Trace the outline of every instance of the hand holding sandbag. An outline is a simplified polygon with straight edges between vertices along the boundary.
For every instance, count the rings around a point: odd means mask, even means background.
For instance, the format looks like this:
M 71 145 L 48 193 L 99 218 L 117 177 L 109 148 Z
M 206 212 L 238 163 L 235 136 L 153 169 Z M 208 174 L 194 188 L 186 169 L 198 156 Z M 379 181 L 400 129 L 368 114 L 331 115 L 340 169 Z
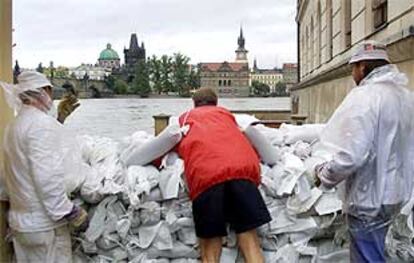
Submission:
M 82 208 L 80 206 L 74 205 L 70 213 L 64 217 L 68 220 L 70 227 L 78 231 L 83 231 L 87 229 L 89 223 L 88 220 L 88 215 L 86 211 Z

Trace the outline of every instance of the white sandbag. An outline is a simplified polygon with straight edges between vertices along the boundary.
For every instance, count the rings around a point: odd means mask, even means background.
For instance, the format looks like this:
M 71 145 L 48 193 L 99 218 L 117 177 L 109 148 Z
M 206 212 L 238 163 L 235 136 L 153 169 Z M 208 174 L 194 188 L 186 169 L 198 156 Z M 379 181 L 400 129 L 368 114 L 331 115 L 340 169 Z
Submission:
M 67 193 L 71 193 L 80 188 L 84 182 L 86 178 L 86 174 L 88 166 L 86 163 L 82 162 L 82 154 L 76 137 L 72 136 L 66 135 L 64 140 L 62 140 L 63 163 L 64 175 L 64 179 L 65 189 Z
M 163 222 L 158 222 L 158 224 L 146 226 L 141 226 L 139 229 L 139 242 L 138 246 L 141 248 L 145 249 L 149 247 L 152 243 L 156 237 Z
M 141 223 L 145 226 L 149 226 L 154 225 L 159 223 L 161 219 L 161 211 L 160 204 L 159 204 L 155 202 L 149 202 L 142 204 L 139 206 L 140 214 L 139 213 Z
M 306 124 L 299 126 L 287 124 L 283 123 L 280 127 L 279 129 L 285 133 L 284 140 L 286 144 L 293 144 L 298 141 L 302 141 L 310 143 L 314 141 L 319 139 L 320 134 L 322 131 L 326 126 L 325 124 Z
M 179 143 L 182 138 L 182 133 L 185 127 L 181 128 L 178 124 L 174 123 L 175 124 L 171 124 L 166 128 L 156 137 L 150 140 L 144 144 L 140 146 L 135 148 L 131 151 L 126 152 L 122 154 L 120 158 L 126 166 L 137 165 L 146 165 L 167 153 L 172 149 Z M 188 127 L 185 128 L 188 129 Z
M 169 230 L 168 225 L 166 222 L 162 222 L 162 223 L 159 229 L 158 230 L 157 236 L 155 238 L 153 242 L 153 246 L 158 249 L 161 250 L 169 250 L 173 249 L 173 241 L 172 236 Z
M 257 118 L 251 115 L 247 114 L 233 114 L 235 118 L 236 122 L 242 131 L 245 131 L 252 123 L 260 121 Z
M 311 189 L 311 194 L 309 198 L 302 201 L 295 195 L 289 197 L 286 205 L 288 210 L 292 213 L 297 214 L 299 214 L 307 212 L 318 200 L 322 195 L 323 192 L 319 189 L 315 187 L 315 188 Z
M 236 248 L 226 248 L 226 247 L 222 249 L 222 251 L 220 259 L 220 263 L 232 263 L 236 262 L 236 260 L 238 256 L 238 249 Z
M 271 173 L 275 172 L 273 179 L 278 187 L 277 190 L 277 195 L 282 196 L 286 194 L 291 194 L 297 182 L 301 175 L 305 172 L 305 168 L 303 162 L 296 156 L 292 154 L 288 153 L 283 156 L 284 171 L 281 175 L 277 167 L 272 169 Z
M 258 129 L 253 126 L 250 126 L 245 129 L 244 133 L 252 145 L 254 147 L 263 163 L 273 166 L 278 161 L 279 155 L 277 148 L 273 147 L 270 142 L 267 139 Z
M 126 179 L 126 188 L 129 201 L 132 207 L 137 207 L 141 203 L 140 199 L 140 195 L 145 193 L 149 196 L 151 190 L 158 185 L 159 179 L 159 171 L 155 167 L 147 165 L 148 166 L 132 166 L 128 167 Z
M 163 199 L 166 200 L 179 197 L 178 196 L 180 183 L 181 181 L 181 176 L 184 172 L 184 163 L 181 159 L 177 159 L 173 165 L 167 166 L 160 172 L 159 179 L 159 185 L 162 195 Z
M 315 203 L 314 208 L 315 206 L 315 211 L 320 215 L 325 215 L 333 213 L 342 210 L 342 202 L 339 198 L 337 192 L 333 190 L 333 191 L 328 192 L 324 192 L 324 193 L 319 200 Z
M 178 241 L 174 241 L 172 250 L 159 250 L 153 247 L 150 247 L 147 251 L 148 257 L 149 259 L 160 258 L 176 259 L 177 258 L 190 258 L 195 259 L 199 258 L 199 254 L 193 247 L 187 246 L 182 243 Z
M 287 262 L 292 263 L 298 263 L 299 261 L 299 254 L 292 245 L 286 245 L 280 249 L 276 252 L 275 257 L 272 262 L 283 263 Z

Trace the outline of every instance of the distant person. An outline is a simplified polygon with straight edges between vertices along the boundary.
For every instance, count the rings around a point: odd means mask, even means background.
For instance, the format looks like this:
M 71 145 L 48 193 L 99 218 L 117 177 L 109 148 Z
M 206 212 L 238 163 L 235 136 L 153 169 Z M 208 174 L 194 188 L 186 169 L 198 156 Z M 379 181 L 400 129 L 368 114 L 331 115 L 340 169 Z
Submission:
M 317 183 L 329 188 L 333 187 L 345 180 L 346 186 L 345 194 L 344 211 L 347 215 L 347 220 L 351 241 L 350 250 L 351 262 L 385 262 L 385 237 L 390 224 L 410 197 L 412 192 L 414 150 L 413 125 L 413 94 L 407 88 L 408 81 L 406 76 L 398 71 L 397 67 L 391 64 L 386 52 L 385 46 L 374 41 L 368 41 L 363 43 L 352 56 L 349 63 L 352 67 L 352 76 L 357 86 L 353 88 L 329 120 L 326 128 L 321 135 L 321 143 L 334 151 L 333 160 L 321 165 L 316 168 Z
M 84 228 L 87 223 L 87 214 L 85 210 L 71 202 L 65 192 L 61 130 L 61 125 L 48 114 L 52 107 L 52 85 L 42 73 L 27 71 L 18 75 L 18 85 L 11 85 L 4 83 L 0 83 L 6 93 L 9 105 L 18 112 L 17 116 L 7 127 L 4 140 L 5 160 L 5 166 L 7 173 L 4 179 L 10 204 L 10 209 L 8 213 L 8 222 L 12 231 L 12 239 L 17 262 L 72 262 L 72 255 L 71 240 L 68 225 L 74 228 Z M 62 123 L 70 113 L 70 109 L 76 108 L 75 103 L 66 101 L 65 103 L 72 105 L 60 106 L 66 109 L 59 115 Z

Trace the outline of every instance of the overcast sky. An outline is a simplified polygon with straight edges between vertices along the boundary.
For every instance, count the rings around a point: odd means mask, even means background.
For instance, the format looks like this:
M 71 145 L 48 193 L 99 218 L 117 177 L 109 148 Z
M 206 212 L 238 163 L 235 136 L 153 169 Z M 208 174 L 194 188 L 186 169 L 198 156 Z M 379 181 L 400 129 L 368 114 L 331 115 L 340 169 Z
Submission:
M 95 63 L 101 50 L 110 42 L 123 61 L 123 47 L 129 45 L 130 33 L 137 32 L 139 42 L 144 41 L 148 56 L 153 54 L 158 55 L 180 52 L 192 58 L 190 63 L 234 61 L 240 24 L 242 24 L 246 40 L 246 47 L 249 51 L 248 55 L 250 62 L 256 57 L 260 68 L 273 67 L 277 64 L 296 61 L 296 35 L 295 12 L 296 0 L 124 0 L 13 0 L 14 16 L 14 59 L 18 60 L 21 67 L 34 69 L 40 61 L 47 66 L 52 59 L 56 65 L 76 66 L 82 63 Z

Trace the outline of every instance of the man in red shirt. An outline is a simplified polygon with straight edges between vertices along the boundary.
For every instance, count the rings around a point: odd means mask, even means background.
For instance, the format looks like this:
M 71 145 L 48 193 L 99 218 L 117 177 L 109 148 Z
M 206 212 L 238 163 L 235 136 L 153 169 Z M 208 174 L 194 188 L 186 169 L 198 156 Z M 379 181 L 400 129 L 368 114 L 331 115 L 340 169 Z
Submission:
M 189 131 L 176 148 L 185 165 L 185 174 L 192 202 L 193 216 L 201 250 L 201 257 L 203 262 L 219 262 L 222 248 L 222 237 L 227 236 L 227 225 L 236 232 L 239 246 L 247 263 L 252 262 L 264 262 L 259 240 L 257 235 L 256 228 L 269 222 L 271 218 L 261 195 L 257 188 L 260 183 L 260 165 L 259 157 L 250 143 L 240 130 L 233 115 L 227 110 L 217 105 L 217 96 L 213 90 L 208 88 L 202 88 L 193 95 L 194 108 L 180 116 L 179 120 L 181 126 L 190 125 Z

